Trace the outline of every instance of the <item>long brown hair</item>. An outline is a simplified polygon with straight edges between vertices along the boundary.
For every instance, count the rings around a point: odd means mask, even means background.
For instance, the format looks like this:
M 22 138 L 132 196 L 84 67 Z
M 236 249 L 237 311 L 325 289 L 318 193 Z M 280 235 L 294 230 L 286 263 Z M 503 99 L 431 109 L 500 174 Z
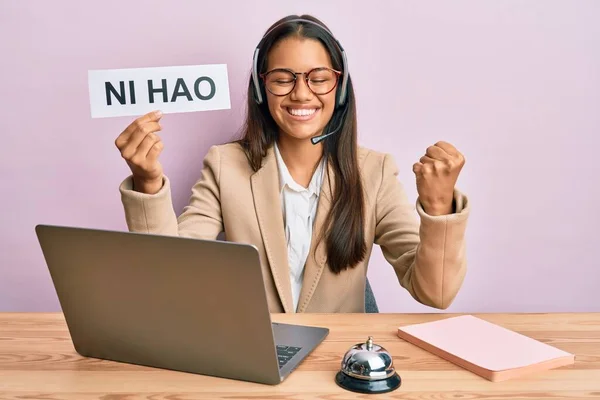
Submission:
M 340 131 L 323 140 L 324 155 L 333 168 L 335 187 L 332 200 L 332 208 L 319 235 L 319 240 L 326 236 L 326 246 L 327 260 L 330 270 L 336 274 L 348 268 L 352 268 L 364 259 L 366 252 L 364 232 L 364 200 L 363 187 L 358 166 L 356 106 L 352 83 L 348 75 L 346 103 L 342 107 L 337 107 L 331 119 L 325 127 L 324 132 L 329 132 L 341 125 Z M 252 78 L 249 79 L 246 116 L 242 131 L 242 137 L 238 142 L 243 148 L 254 171 L 261 168 L 263 159 L 279 135 L 279 129 L 269 111 L 263 91 L 263 104 L 258 104 L 255 100 Z M 267 66 L 267 56 L 270 48 L 283 39 L 292 36 L 307 38 L 320 41 L 329 52 L 334 69 L 342 70 L 342 56 L 333 38 L 323 29 L 301 21 L 289 21 L 298 18 L 307 19 L 326 27 L 321 21 L 309 15 L 296 16 L 292 15 L 279 20 L 269 28 L 269 33 L 262 42 L 257 62 L 258 73 L 264 72 Z

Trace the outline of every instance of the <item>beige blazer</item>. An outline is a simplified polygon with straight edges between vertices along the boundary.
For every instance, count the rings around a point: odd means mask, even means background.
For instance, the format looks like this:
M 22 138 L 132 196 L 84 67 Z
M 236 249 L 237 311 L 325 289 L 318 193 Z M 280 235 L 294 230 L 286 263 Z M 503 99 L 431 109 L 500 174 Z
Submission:
M 365 237 L 367 241 L 367 254 L 364 262 L 337 275 L 329 271 L 323 241 L 311 244 L 298 305 L 298 312 L 364 312 L 364 298 L 368 261 L 374 243 L 379 245 L 385 258 L 393 268 L 401 285 L 420 303 L 444 310 L 451 304 L 462 284 L 466 272 L 465 231 L 469 210 L 467 198 L 455 189 L 456 213 L 443 216 L 428 216 L 417 200 L 416 207 L 410 202 L 397 178 L 397 168 L 391 156 L 360 147 L 358 157 L 365 193 Z M 191 199 L 180 216 L 176 216 L 172 203 L 169 178 L 165 177 L 163 187 L 157 194 L 149 195 L 133 191 L 131 175 L 119 186 L 127 224 L 130 231 L 210 239 L 215 239 L 223 231 L 228 241 L 253 244 L 258 248 L 265 281 L 268 303 L 271 312 L 294 312 L 289 276 L 286 240 L 280 202 L 278 169 L 273 147 L 269 151 L 257 173 L 252 170 L 239 144 L 226 144 L 211 147 L 205 157 L 201 176 L 192 189 Z M 330 211 L 333 189 L 325 178 L 317 208 L 314 232 L 320 232 L 326 216 Z M 326 173 L 333 173 L 330 165 Z

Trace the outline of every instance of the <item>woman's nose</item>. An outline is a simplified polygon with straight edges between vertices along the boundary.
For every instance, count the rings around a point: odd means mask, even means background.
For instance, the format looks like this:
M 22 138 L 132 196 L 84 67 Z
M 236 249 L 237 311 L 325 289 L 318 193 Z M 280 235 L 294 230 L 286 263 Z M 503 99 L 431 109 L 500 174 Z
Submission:
M 307 101 L 312 99 L 313 94 L 308 85 L 306 80 L 304 79 L 304 75 L 299 75 L 296 81 L 296 84 L 291 94 L 291 99 L 297 101 Z

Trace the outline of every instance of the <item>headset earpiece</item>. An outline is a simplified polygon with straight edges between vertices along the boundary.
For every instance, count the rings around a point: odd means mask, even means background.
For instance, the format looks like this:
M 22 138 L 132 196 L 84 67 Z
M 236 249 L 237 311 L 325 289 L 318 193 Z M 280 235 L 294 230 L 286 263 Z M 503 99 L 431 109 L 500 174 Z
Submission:
M 258 60 L 258 56 L 263 40 L 264 42 L 264 36 L 263 38 L 257 47 L 254 52 L 253 58 L 252 69 L 252 81 L 254 97 L 257 104 L 261 104 L 265 98 L 262 93 L 261 86 L 261 82 L 258 75 L 258 65 L 257 67 Z
M 346 98 L 345 93 L 343 87 L 344 87 L 342 79 L 341 78 L 338 82 L 336 90 L 336 101 L 335 99 L 336 108 L 340 108 L 344 106 Z
M 336 90 L 335 107 L 337 108 L 342 107 L 342 91 L 341 86 L 342 88 L 341 82 L 341 78 L 337 85 Z
M 347 97 L 347 93 L 348 75 L 349 75 L 348 71 L 348 67 L 346 55 L 344 50 L 339 42 L 334 37 L 334 39 L 338 46 L 340 50 L 342 58 L 342 76 L 340 80 L 339 96 L 336 96 L 338 101 L 337 100 L 336 104 L 341 107 L 346 103 Z
M 266 90 L 262 81 L 259 81 L 259 87 L 258 92 L 254 85 L 253 86 L 252 91 L 255 102 L 259 105 L 261 105 L 266 102 Z

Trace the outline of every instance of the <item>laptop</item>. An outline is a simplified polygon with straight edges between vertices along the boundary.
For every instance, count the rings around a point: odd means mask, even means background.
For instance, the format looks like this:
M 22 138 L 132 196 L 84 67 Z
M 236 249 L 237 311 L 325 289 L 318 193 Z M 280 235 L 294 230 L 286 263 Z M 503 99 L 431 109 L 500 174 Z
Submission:
M 35 230 L 63 312 L 75 350 L 82 356 L 212 376 L 274 385 L 283 381 L 328 335 L 329 328 L 272 323 L 257 248 L 248 244 L 136 233 L 37 224 Z

